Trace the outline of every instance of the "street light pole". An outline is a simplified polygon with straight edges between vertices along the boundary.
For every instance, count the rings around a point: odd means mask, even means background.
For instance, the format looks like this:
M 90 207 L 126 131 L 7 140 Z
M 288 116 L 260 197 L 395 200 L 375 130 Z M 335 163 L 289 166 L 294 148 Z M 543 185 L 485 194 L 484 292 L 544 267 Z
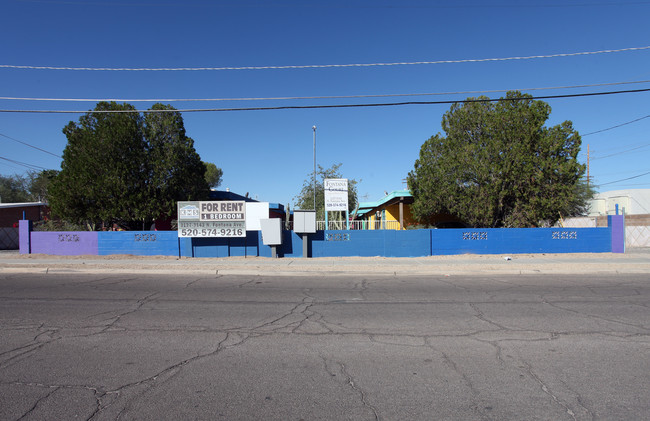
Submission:
M 312 127 L 313 131 L 313 159 L 314 163 L 313 170 L 313 197 L 314 211 L 316 211 L 316 127 L 315 125 Z

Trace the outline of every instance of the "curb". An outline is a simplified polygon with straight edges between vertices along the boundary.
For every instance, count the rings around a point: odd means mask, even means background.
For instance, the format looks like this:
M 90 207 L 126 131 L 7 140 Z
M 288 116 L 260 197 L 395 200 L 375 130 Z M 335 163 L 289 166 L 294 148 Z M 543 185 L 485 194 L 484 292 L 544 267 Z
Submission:
M 402 258 L 370 257 L 314 258 L 282 258 L 276 259 L 260 257 L 182 258 L 167 256 L 137 256 L 133 255 L 81 256 L 28 255 L 10 254 L 0 255 L 0 274 L 48 273 L 131 273 L 156 275 L 171 274 L 193 274 L 207 276 L 230 275 L 261 276 L 312 276 L 316 275 L 339 276 L 438 276 L 461 275 L 467 276 L 494 275 L 530 275 L 627 274 L 650 274 L 650 249 L 639 249 L 623 254 L 605 253 L 551 254 L 475 255 L 457 255 Z

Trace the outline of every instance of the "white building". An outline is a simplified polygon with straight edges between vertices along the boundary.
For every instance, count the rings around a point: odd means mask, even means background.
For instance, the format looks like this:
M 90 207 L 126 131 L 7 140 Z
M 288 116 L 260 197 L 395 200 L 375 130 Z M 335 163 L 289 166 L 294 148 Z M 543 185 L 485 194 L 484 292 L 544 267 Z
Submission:
M 625 225 L 626 247 L 650 247 L 650 189 L 630 189 L 628 190 L 618 190 L 599 193 L 591 200 L 589 208 L 589 216 L 583 217 L 567 218 L 561 221 L 561 226 L 568 227 L 594 227 L 607 225 L 607 215 L 625 214 Z
M 627 190 L 617 190 L 598 193 L 590 203 L 590 207 L 589 216 L 615 215 L 618 207 L 618 214 L 633 215 L 650 215 L 650 189 L 629 189 Z

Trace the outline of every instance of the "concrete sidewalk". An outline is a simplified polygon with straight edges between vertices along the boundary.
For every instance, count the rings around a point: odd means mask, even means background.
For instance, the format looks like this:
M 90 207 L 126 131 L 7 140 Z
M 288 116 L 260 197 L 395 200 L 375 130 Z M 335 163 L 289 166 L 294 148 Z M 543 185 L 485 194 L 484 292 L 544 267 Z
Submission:
M 35 272 L 153 273 L 183 273 L 187 272 L 226 275 L 231 274 L 281 276 L 314 274 L 321 273 L 331 275 L 429 275 L 474 274 L 478 275 L 493 274 L 529 274 L 650 273 L 650 249 L 632 249 L 624 254 L 603 253 L 563 254 L 466 255 L 440 256 L 409 258 L 359 257 L 325 258 L 282 258 L 276 259 L 257 257 L 201 258 L 181 258 L 165 256 L 135 256 L 131 255 L 83 256 L 21 255 L 16 252 L 0 252 L 0 273 Z

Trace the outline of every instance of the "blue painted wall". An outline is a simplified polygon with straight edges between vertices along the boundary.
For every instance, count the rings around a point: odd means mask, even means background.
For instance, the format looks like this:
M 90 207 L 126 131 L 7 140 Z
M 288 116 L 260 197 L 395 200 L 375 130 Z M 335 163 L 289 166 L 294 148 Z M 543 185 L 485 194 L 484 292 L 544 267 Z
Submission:
M 468 253 L 474 254 L 535 253 L 550 253 L 611 252 L 611 230 L 607 228 L 512 228 L 510 229 L 449 229 L 431 230 L 432 236 L 431 255 L 463 254 Z
M 248 231 L 246 237 L 240 238 L 183 238 L 187 243 L 186 247 L 182 250 L 182 256 L 193 257 L 207 257 L 256 256 L 260 255 L 260 248 L 261 240 L 258 232 L 252 231 Z
M 178 256 L 179 244 L 179 239 L 176 231 L 118 231 L 114 232 L 110 231 L 106 232 L 101 231 L 96 233 L 98 237 L 98 255 L 122 254 L 143 255 L 147 256 L 156 255 L 167 255 Z
M 387 230 L 384 241 L 385 257 L 408 257 L 427 256 L 431 254 L 431 235 L 433 230 L 409 230 L 405 231 Z
M 384 251 L 383 231 L 379 230 L 375 231 L 320 231 L 315 234 L 310 235 L 309 239 L 311 243 L 312 257 L 352 256 L 374 256 L 383 255 Z
M 180 246 L 180 255 L 186 257 L 213 257 L 254 256 L 271 257 L 272 253 L 271 247 L 264 245 L 259 232 L 248 232 L 246 238 L 178 238 L 176 231 L 144 231 L 140 232 L 126 231 L 124 232 L 98 232 L 99 255 L 120 254 L 147 255 L 167 255 L 178 256 Z M 312 257 L 362 256 L 410 257 L 431 255 L 431 230 L 396 231 L 392 230 L 371 230 L 369 231 L 322 231 L 309 236 L 310 253 Z M 284 231 L 283 245 L 278 248 L 278 256 L 283 257 L 303 257 L 302 236 L 290 231 Z
M 533 253 L 624 252 L 624 217 L 615 216 L 610 218 L 610 226 L 605 228 L 540 228 L 518 229 L 461 229 L 409 230 L 405 231 L 389 230 L 322 231 L 309 235 L 309 253 L 313 257 L 363 256 L 408 257 L 459 254 L 502 254 Z M 98 254 L 167 255 L 189 257 L 272 256 L 271 246 L 264 246 L 260 232 L 248 232 L 245 238 L 178 238 L 176 231 L 145 231 L 61 233 L 52 232 L 46 233 L 29 232 L 29 223 L 21 221 L 20 238 L 21 253 L 75 254 Z M 291 231 L 285 231 L 282 246 L 278 248 L 278 256 L 283 257 L 303 257 L 302 237 Z M 85 237 L 96 238 L 96 244 L 86 244 Z
M 321 231 L 311 236 L 312 246 L 312 257 L 359 256 L 412 257 L 431 255 L 431 230 L 409 230 L 405 231 L 389 230 L 352 230 L 350 231 Z

